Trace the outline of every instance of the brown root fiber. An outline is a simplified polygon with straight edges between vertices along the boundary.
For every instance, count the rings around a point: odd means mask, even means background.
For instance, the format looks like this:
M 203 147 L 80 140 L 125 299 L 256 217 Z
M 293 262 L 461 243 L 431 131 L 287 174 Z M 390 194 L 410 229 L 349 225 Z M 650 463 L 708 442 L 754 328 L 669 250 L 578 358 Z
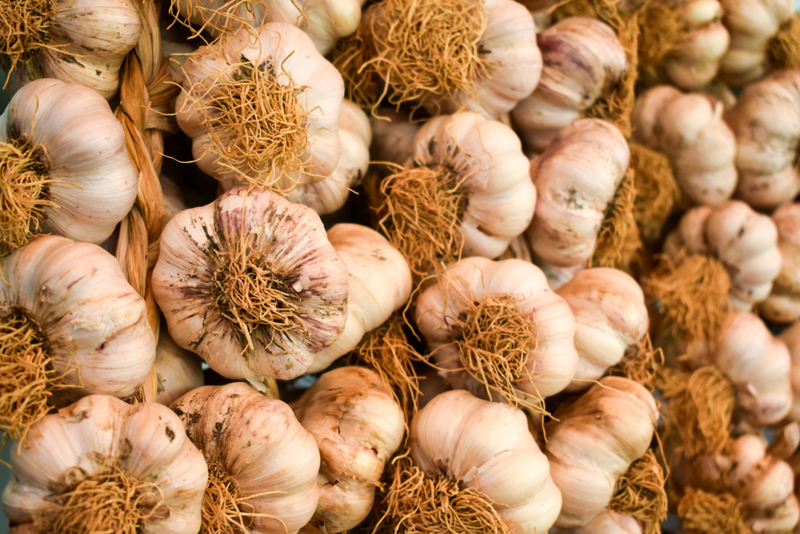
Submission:
M 391 482 L 383 501 L 385 511 L 375 530 L 380 531 L 381 525 L 388 524 L 393 532 L 402 532 L 406 534 L 512 534 L 513 530 L 505 524 L 488 498 L 474 487 L 462 487 L 459 481 L 437 473 L 428 473 L 421 471 L 406 455 L 395 459 L 390 468 Z
M 97 473 L 89 475 L 83 469 L 76 467 L 66 474 L 65 486 L 56 499 L 58 513 L 48 531 L 59 534 L 83 534 L 88 532 L 99 533 L 134 534 L 141 532 L 143 523 L 159 512 L 163 503 L 164 497 L 159 487 L 151 483 L 141 483 L 131 479 L 116 463 L 114 458 L 94 458 L 102 467 Z
M 265 517 L 265 514 L 256 514 L 253 505 L 247 502 L 254 497 L 241 497 L 235 477 L 231 475 L 217 463 L 209 462 L 208 467 L 209 475 L 206 489 L 203 496 L 201 512 L 202 518 L 201 532 L 205 534 L 227 534 L 233 532 L 248 532 L 248 528 L 254 517 Z
M 727 494 L 716 495 L 688 487 L 685 495 L 681 498 L 678 508 L 678 516 L 685 534 L 707 534 L 711 533 L 724 534 L 752 534 L 751 529 L 744 523 L 743 514 L 743 507 L 734 496 Z
M 769 42 L 767 52 L 767 58 L 769 63 L 773 70 L 779 70 L 783 69 L 794 70 L 800 70 L 800 18 L 796 13 L 787 22 L 783 24 L 775 37 Z
M 681 442 L 677 450 L 692 458 L 708 453 L 721 453 L 730 439 L 730 431 L 736 400 L 735 388 L 728 378 L 720 370 L 713 366 L 707 366 L 690 373 L 665 368 L 658 378 L 657 385 L 666 400 L 661 409 L 664 422 L 666 435 L 677 435 Z
M 633 209 L 633 215 L 639 228 L 643 240 L 650 243 L 657 241 L 660 237 L 665 224 L 679 198 L 680 192 L 669 161 L 664 155 L 639 144 L 630 143 L 630 158 L 629 169 L 633 169 L 635 175 L 636 193 Z
M 664 357 L 662 349 L 653 347 L 649 333 L 637 343 L 627 348 L 622 360 L 615 366 L 610 369 L 608 375 L 625 377 L 640 384 L 650 391 L 654 391 L 656 387 L 655 383 L 658 374 L 664 363 Z
M 375 208 L 380 218 L 378 225 L 393 246 L 399 250 L 408 261 L 413 273 L 421 277 L 442 264 L 460 259 L 463 242 L 463 234 L 460 228 L 461 219 L 468 199 L 460 189 L 461 184 L 449 170 L 442 168 L 415 167 L 401 170 L 384 178 L 380 184 L 380 204 Z
M 0 0 L 0 55 L 6 56 L 10 64 L 7 74 L 10 74 L 19 63 L 33 56 L 40 50 L 48 47 L 54 20 L 54 9 L 53 0 Z
M 676 264 L 668 259 L 664 260 L 645 284 L 646 291 L 656 302 L 656 307 L 679 333 L 687 334 L 690 342 L 705 339 L 714 339 L 726 316 L 729 305 L 728 293 L 731 286 L 730 276 L 720 261 L 714 258 L 702 255 L 693 255 Z
M 614 496 L 608 505 L 609 509 L 621 514 L 632 516 L 642 524 L 644 534 L 659 534 L 661 530 L 661 523 L 667 518 L 668 506 L 668 501 L 665 489 L 665 478 L 663 469 L 657 460 L 652 450 L 648 450 L 641 458 L 632 463 L 627 472 L 618 480 Z
M 682 20 L 683 14 L 679 3 L 659 1 L 652 1 L 647 3 L 638 20 L 640 32 L 638 43 L 638 55 L 640 68 L 652 68 L 661 65 L 665 58 L 682 42 L 688 37 L 691 31 Z
M 227 0 L 220 6 L 216 8 L 209 7 L 207 2 L 199 0 L 189 0 L 185 2 L 186 8 L 185 16 L 181 15 L 179 11 L 180 0 L 170 0 L 169 13 L 176 22 L 191 30 L 192 34 L 187 38 L 192 39 L 202 37 L 203 32 L 207 31 L 216 37 L 221 38 L 231 35 L 239 28 L 246 26 L 257 26 L 262 22 L 256 20 L 256 9 L 266 10 L 269 4 L 268 0 Z M 193 26 L 190 21 L 196 21 Z
M 599 230 L 594 252 L 589 265 L 595 267 L 609 267 L 625 270 L 633 263 L 643 247 L 639 230 L 634 217 L 634 203 L 636 196 L 636 190 L 633 171 L 629 170 L 622 179 L 612 199 L 607 206 L 604 219 Z
M 438 97 L 446 99 L 460 93 L 473 96 L 477 93 L 476 82 L 489 76 L 487 65 L 480 56 L 479 41 L 486 28 L 487 22 L 483 1 L 476 0 L 381 0 L 367 10 L 356 33 L 342 41 L 332 55 L 332 61 L 344 78 L 347 96 L 364 107 L 375 109 L 384 100 L 394 106 Z

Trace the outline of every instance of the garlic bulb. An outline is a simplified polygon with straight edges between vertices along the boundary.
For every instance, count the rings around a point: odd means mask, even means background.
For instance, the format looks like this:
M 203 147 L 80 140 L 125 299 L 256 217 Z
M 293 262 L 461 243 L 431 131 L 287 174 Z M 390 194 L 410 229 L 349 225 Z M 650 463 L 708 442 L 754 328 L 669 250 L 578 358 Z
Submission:
M 741 93 L 736 106 L 731 110 L 726 118 L 736 137 L 737 143 L 736 163 L 739 176 L 737 196 L 756 209 L 770 210 L 784 203 L 790 202 L 800 191 L 800 176 L 794 166 L 798 147 L 800 142 L 800 71 L 777 71 L 762 81 L 748 85 Z
M 543 56 L 544 65 L 540 82 L 531 96 L 521 101 L 511 113 L 512 120 L 528 152 L 536 154 L 543 152 L 565 126 L 587 115 L 593 105 L 617 84 L 627 69 L 627 61 L 625 51 L 611 27 L 595 19 L 576 17 L 569 17 L 555 24 L 542 33 L 538 40 Z
M 645 92 L 638 97 L 631 118 L 634 128 L 633 140 L 666 155 L 674 170 L 676 179 L 684 197 L 694 204 L 716 206 L 730 198 L 736 188 L 737 174 L 735 165 L 736 143 L 733 133 L 722 118 L 724 110 L 722 103 L 700 94 L 684 94 L 670 86 L 658 86 Z
M 630 516 L 623 515 L 606 509 L 596 516 L 587 524 L 581 527 L 564 529 L 555 527 L 549 531 L 549 534 L 642 534 L 642 529 L 636 520 Z
M 342 223 L 334 226 L 327 233 L 328 240 L 339 255 L 347 268 L 349 285 L 345 329 L 333 344 L 314 355 L 314 361 L 307 373 L 316 373 L 328 368 L 336 359 L 354 350 L 365 334 L 381 325 L 408 301 L 412 287 L 411 273 L 408 264 L 401 254 L 383 237 L 372 229 L 354 224 Z
M 527 239 L 535 255 L 555 266 L 569 267 L 588 264 L 594 251 L 600 226 L 606 215 L 607 207 L 612 200 L 626 173 L 630 155 L 627 143 L 618 129 L 610 123 L 596 119 L 581 119 L 564 127 L 541 155 L 530 161 L 530 174 L 539 194 L 534 219 L 527 232 Z
M 522 152 L 519 140 L 513 130 L 497 121 L 488 120 L 473 112 L 462 112 L 433 118 L 422 127 L 414 138 L 414 157 L 401 170 L 381 180 L 378 204 L 379 225 L 394 246 L 403 253 L 416 274 L 423 276 L 436 265 L 463 256 L 497 257 L 505 250 L 512 239 L 521 234 L 530 223 L 536 202 L 536 191 L 530 179 L 529 164 Z
M 309 524 L 328 534 L 332 534 L 352 529 L 364 520 L 372 509 L 375 489 L 380 486 L 385 464 L 402 443 L 405 426 L 403 413 L 393 397 L 392 392 L 374 371 L 358 367 L 342 367 L 327 372 L 291 406 L 305 429 L 313 435 L 320 449 L 321 467 L 317 482 L 321 493 L 315 515 Z
M 375 109 L 383 99 L 394 108 L 405 102 L 425 106 L 432 115 L 468 110 L 476 112 L 490 119 L 496 119 L 513 108 L 516 103 L 531 94 L 538 81 L 542 66 L 533 17 L 523 6 L 512 0 L 450 0 L 444 3 L 437 0 L 381 0 L 372 4 L 364 11 L 360 26 L 353 36 L 343 41 L 334 54 L 333 61 L 348 83 L 348 96 L 361 105 Z
M 651 394 L 638 383 L 620 377 L 606 377 L 571 404 L 557 411 L 554 420 L 546 425 L 547 441 L 545 452 L 550 463 L 552 478 L 562 494 L 563 504 L 555 526 L 562 528 L 573 528 L 586 525 L 606 507 L 612 498 L 617 479 L 627 471 L 630 465 L 644 454 L 650 445 L 658 415 L 657 406 Z
M 25 447 L 12 449 L 12 477 L 3 494 L 4 512 L 14 527 L 12 531 L 32 534 L 58 532 L 110 532 L 125 534 L 141 532 L 187 534 L 197 533 L 200 527 L 201 501 L 208 474 L 202 455 L 187 438 L 181 420 L 166 407 L 152 402 L 132 405 L 105 395 L 92 395 L 39 421 L 30 431 Z
M 759 304 L 759 311 L 767 319 L 773 322 L 784 323 L 790 323 L 800 318 L 800 204 L 792 203 L 782 205 L 771 215 L 778 232 L 778 245 L 782 258 L 781 270 L 774 281 L 771 293 L 765 301 Z
M 792 392 L 792 402 L 789 417 L 792 421 L 800 421 L 800 323 L 796 322 L 781 333 L 778 337 L 788 348 L 791 361 L 789 376 Z
M 348 280 L 346 266 L 326 238 L 321 220 L 310 208 L 291 203 L 266 190 L 249 191 L 245 188 L 236 188 L 224 194 L 211 204 L 181 212 L 167 224 L 161 236 L 160 255 L 152 275 L 153 293 L 167 321 L 170 334 L 178 345 L 199 355 L 217 372 L 231 379 L 267 376 L 288 380 L 304 373 L 313 362 L 314 354 L 331 345 L 344 330 L 347 313 Z
M 352 102 L 345 99 L 342 104 L 341 114 L 339 122 L 339 134 L 342 150 L 338 165 L 327 178 L 314 182 L 307 180 L 296 185 L 287 196 L 290 201 L 308 206 L 320 215 L 332 213 L 341 208 L 345 203 L 352 187 L 359 185 L 367 171 L 370 159 L 369 150 L 372 135 L 369 120 L 364 112 Z
M 320 466 L 320 457 L 314 437 L 302 427 L 287 404 L 264 396 L 243 383 L 231 383 L 224 386 L 206 386 L 193 390 L 176 401 L 171 407 L 184 423 L 188 437 L 202 452 L 208 465 L 208 482 L 203 499 L 203 532 L 232 532 L 237 525 L 243 525 L 253 534 L 294 534 L 308 522 L 315 510 L 318 499 L 317 476 Z
M 0 195 L 0 256 L 22 245 L 38 230 L 60 234 L 75 240 L 100 244 L 110 236 L 119 222 L 128 214 L 137 196 L 138 174 L 128 156 L 124 132 L 105 100 L 92 89 L 51 79 L 41 79 L 28 84 L 14 96 L 0 118 L 0 155 L 4 168 L 3 189 Z
M 568 303 L 575 316 L 575 347 L 579 356 L 577 371 L 566 391 L 576 391 L 588 388 L 594 380 L 599 379 L 608 369 L 621 361 L 627 348 L 641 340 L 648 331 L 648 315 L 642 290 L 633 278 L 618 269 L 594 268 L 581 271 L 555 292 Z
M 157 374 L 157 397 L 155 401 L 168 407 L 179 397 L 204 384 L 204 378 L 201 361 L 196 355 L 179 347 L 169 336 L 165 329 L 161 329 L 156 350 L 155 366 Z
M 791 0 L 720 0 L 724 10 L 723 22 L 730 35 L 730 46 L 720 62 L 719 76 L 725 83 L 735 86 L 743 86 L 760 79 L 770 70 L 770 61 L 768 57 L 768 49 L 772 40 L 792 17 L 795 10 L 795 2 Z
M 3 68 L 9 75 L 9 90 L 13 94 L 28 82 L 41 78 L 53 78 L 68 83 L 80 84 L 93 89 L 108 100 L 116 94 L 119 86 L 119 72 L 124 58 L 138 42 L 143 28 L 137 0 L 64 0 L 44 1 L 36 0 L 23 3 L 10 2 L 3 6 L 0 14 L 4 21 L 4 35 L 0 36 L 0 54 L 5 55 Z M 71 110 L 68 105 L 61 110 Z
M 87 394 L 105 394 L 125 399 L 135 394 L 145 380 L 154 362 L 156 342 L 148 321 L 145 302 L 127 282 L 116 259 L 96 245 L 75 242 L 59 236 L 39 236 L 3 259 L 0 288 L 0 357 L 5 378 L 0 388 L 0 428 L 15 439 L 23 437 L 28 427 L 49 411 L 52 406 L 62 407 Z
M 380 110 L 380 116 L 370 118 L 372 130 L 371 159 L 376 162 L 389 162 L 402 164 L 414 157 L 414 138 L 422 126 L 421 122 L 412 122 L 408 114 L 389 108 Z
M 466 388 L 476 395 L 499 394 L 511 402 L 517 402 L 518 398 L 541 399 L 564 390 L 575 374 L 578 358 L 574 343 L 575 321 L 568 304 L 548 287 L 544 274 L 533 264 L 514 259 L 496 261 L 475 257 L 462 260 L 452 265 L 438 277 L 438 283 L 430 286 L 420 295 L 415 312 L 416 325 L 425 338 L 444 377 L 454 388 Z
M 343 97 L 343 82 L 337 70 L 321 56 L 308 36 L 293 26 L 282 23 L 266 23 L 257 32 L 244 28 L 219 43 L 200 48 L 184 65 L 182 91 L 176 103 L 178 125 L 192 140 L 192 152 L 199 168 L 222 183 L 227 189 L 240 183 L 288 190 L 307 174 L 318 180 L 331 174 L 339 161 L 341 150 L 338 126 Z

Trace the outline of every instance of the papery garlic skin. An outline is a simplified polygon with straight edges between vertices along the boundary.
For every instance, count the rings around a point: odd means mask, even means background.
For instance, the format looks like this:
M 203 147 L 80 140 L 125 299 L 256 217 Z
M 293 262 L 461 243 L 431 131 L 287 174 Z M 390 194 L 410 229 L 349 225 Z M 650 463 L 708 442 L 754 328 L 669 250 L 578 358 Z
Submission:
M 17 139 L 27 139 L 34 146 L 42 146 L 48 169 L 46 179 L 55 181 L 46 188 L 46 198 L 57 206 L 43 206 L 44 217 L 41 221 L 42 230 L 60 234 L 74 240 L 100 244 L 110 236 L 119 222 L 127 216 L 136 200 L 138 184 L 138 174 L 128 155 L 124 131 L 105 100 L 95 91 L 81 85 L 70 84 L 54 79 L 41 79 L 29 83 L 14 95 L 0 118 L 0 140 L 7 142 Z
M 167 220 L 171 219 L 180 212 L 187 209 L 184 199 L 183 193 L 180 187 L 172 178 L 164 174 L 159 177 L 164 199 L 164 204 Z
M 358 367 L 342 367 L 327 372 L 291 406 L 303 427 L 314 436 L 320 449 L 321 465 L 318 481 L 320 496 L 315 515 L 310 524 L 328 534 L 332 534 L 352 529 L 364 520 L 372 509 L 376 489 L 379 485 L 386 463 L 402 443 L 405 427 L 404 416 L 391 391 L 374 371 Z
M 516 534 L 533 534 L 546 531 L 553 525 L 561 505 L 561 493 L 553 482 L 547 460 L 540 450 L 528 429 L 524 413 L 508 405 L 480 400 L 465 391 L 460 390 L 442 393 L 431 400 L 414 418 L 411 429 L 411 445 L 412 457 L 421 470 L 455 478 L 462 487 L 474 487 L 496 504 L 498 514 Z
M 94 90 L 107 100 L 116 95 L 119 85 L 119 71 L 125 57 L 138 42 L 143 29 L 140 12 L 135 3 L 139 0 L 56 0 L 52 2 L 53 18 L 48 46 L 37 50 L 31 58 L 17 64 L 9 80 L 9 93 L 14 94 L 27 83 L 40 78 L 52 78 L 68 83 L 84 85 Z M 64 106 L 61 111 L 69 110 L 69 106 Z
M 652 395 L 642 386 L 631 380 L 618 377 L 606 377 L 567 407 L 556 412 L 556 419 L 546 425 L 547 441 L 545 452 L 550 463 L 553 480 L 562 493 L 563 504 L 555 526 L 562 528 L 574 528 L 586 525 L 606 507 L 613 496 L 617 479 L 628 470 L 631 464 L 645 453 L 650 445 L 658 415 L 658 409 Z
M 593 268 L 579 271 L 573 279 L 560 287 L 556 293 L 568 303 L 575 316 L 575 347 L 580 357 L 575 375 L 566 391 L 577 391 L 586 389 L 608 369 L 621 361 L 627 348 L 642 339 L 647 332 L 648 324 L 648 314 L 642 289 L 632 277 L 622 271 L 608 268 Z
M 530 173 L 538 192 L 535 215 L 526 235 L 533 252 L 548 263 L 561 267 L 586 266 L 594 251 L 600 226 L 605 217 L 606 210 L 627 170 L 630 156 L 628 145 L 618 128 L 610 123 L 596 119 L 580 119 L 563 128 L 542 154 L 531 160 Z
M 788 348 L 791 361 L 789 376 L 792 392 L 792 402 L 790 411 L 788 417 L 793 421 L 800 421 L 800 322 L 796 322 L 781 333 L 778 337 Z
M 737 152 L 736 163 L 739 175 L 737 196 L 758 210 L 771 210 L 784 203 L 790 202 L 800 191 L 800 176 L 794 166 L 797 150 L 800 145 L 800 72 L 790 71 L 777 71 L 764 80 L 748 85 L 739 96 L 737 104 L 725 117 L 737 139 Z
M 157 375 L 157 393 L 156 402 L 168 406 L 181 396 L 196 388 L 204 385 L 204 377 L 202 367 L 202 360 L 192 353 L 179 347 L 171 338 L 163 327 L 160 331 L 156 352 L 155 367 Z
M 402 164 L 414 157 L 414 138 L 422 126 L 421 122 L 412 122 L 408 114 L 388 108 L 381 109 L 378 117 L 371 117 L 370 121 L 373 135 L 370 150 L 372 160 L 376 162 L 387 162 Z
M 145 302 L 128 283 L 117 260 L 99 246 L 74 242 L 61 236 L 38 236 L 2 260 L 2 282 L 0 286 L 0 321 L 10 310 L 19 309 L 37 323 L 47 341 L 47 353 L 61 382 L 75 387 L 54 392 L 51 400 L 56 407 L 62 407 L 86 395 L 103 394 L 125 399 L 135 394 L 144 382 L 152 367 L 155 357 L 156 340 L 149 324 Z
M 601 97 L 618 83 L 627 67 L 626 53 L 611 27 L 595 19 L 576 17 L 569 17 L 557 23 L 540 34 L 538 42 L 542 52 L 544 64 L 540 81 L 532 95 L 519 103 L 511 113 L 512 121 L 523 142 L 527 153 L 536 154 L 543 152 L 563 127 L 580 118 Z
M 328 368 L 336 359 L 354 350 L 364 335 L 382 324 L 408 301 L 412 288 L 411 272 L 408 263 L 399 251 L 377 232 L 365 226 L 347 223 L 341 223 L 332 227 L 327 233 L 328 240 L 342 259 L 347 269 L 349 283 L 347 309 L 347 318 L 344 331 L 330 346 L 315 354 L 314 361 L 307 372 L 316 373 Z
M 561 528 L 555 527 L 550 530 L 548 534 L 642 534 L 642 529 L 638 522 L 633 517 L 620 514 L 606 509 L 600 513 L 586 525 L 575 528 Z
M 270 191 L 236 188 L 219 197 L 214 203 L 182 212 L 169 222 L 162 233 L 159 259 L 153 272 L 153 293 L 167 321 L 170 334 L 178 345 L 199 355 L 217 372 L 228 378 L 237 379 L 263 376 L 290 379 L 303 374 L 313 362 L 314 355 L 332 344 L 344 330 L 347 313 L 348 276 L 345 264 L 327 240 L 321 220 L 309 207 L 293 204 Z M 283 294 L 298 307 L 296 315 L 304 328 L 279 335 L 270 343 L 270 331 L 261 328 L 254 331 L 252 351 L 236 331 L 235 324 L 222 316 L 214 300 L 220 295 L 215 281 L 216 271 L 229 267 L 240 243 L 249 239 L 253 241 L 247 249 L 285 286 Z
M 774 282 L 771 293 L 765 301 L 759 304 L 759 312 L 767 319 L 773 322 L 784 323 L 790 323 L 800 318 L 800 204 L 795 203 L 781 205 L 772 215 L 772 219 L 776 226 L 778 233 L 778 245 L 782 258 L 781 270 Z
M 247 528 L 254 534 L 294 534 L 308 522 L 315 510 L 319 495 L 317 476 L 320 466 L 320 457 L 315 438 L 302 427 L 287 404 L 282 401 L 265 397 L 244 383 L 236 382 L 221 386 L 205 386 L 192 391 L 177 400 L 172 406 L 186 427 L 186 435 L 202 451 L 208 465 L 213 464 L 235 479 L 238 492 L 261 516 L 253 516 Z
M 737 184 L 737 173 L 735 165 L 736 149 L 736 140 L 731 130 L 723 119 L 724 108 L 721 102 L 699 94 L 684 94 L 670 86 L 659 86 L 643 92 L 637 99 L 631 117 L 634 128 L 633 141 L 642 144 L 667 156 L 674 170 L 676 179 L 683 195 L 692 204 L 717 206 L 732 196 Z
M 473 395 L 486 396 L 486 387 L 464 370 L 459 348 L 455 342 L 460 332 L 452 324 L 469 312 L 471 306 L 487 298 L 510 296 L 519 298 L 519 310 L 524 315 L 529 315 L 539 334 L 539 344 L 537 349 L 529 353 L 524 372 L 514 383 L 515 388 L 535 398 L 545 398 L 566 389 L 575 374 L 578 360 L 574 342 L 575 320 L 568 304 L 548 287 L 546 277 L 535 265 L 516 259 L 497 261 L 473 256 L 452 264 L 439 278 L 439 283 L 430 286 L 420 295 L 415 312 L 416 324 L 431 349 L 442 374 L 453 388 L 467 388 Z
M 17 531 L 45 534 L 51 532 L 48 519 L 61 508 L 54 501 L 62 492 L 70 475 L 77 481 L 102 471 L 103 467 L 92 455 L 113 461 L 132 481 L 157 485 L 163 500 L 159 510 L 141 523 L 142 532 L 162 534 L 195 534 L 200 528 L 201 504 L 208 474 L 201 452 L 190 442 L 178 417 L 166 407 L 153 403 L 131 405 L 109 396 L 91 395 L 56 413 L 48 415 L 32 427 L 27 437 L 26 447 L 12 449 L 13 475 L 3 494 L 4 511 Z
M 674 260 L 679 258 L 682 253 L 712 255 L 721 261 L 731 278 L 730 296 L 735 309 L 748 312 L 753 305 L 766 299 L 770 293 L 773 282 L 780 272 L 782 259 L 778 244 L 778 233 L 775 224 L 769 217 L 755 212 L 744 201 L 726 201 L 715 209 L 703 206 L 692 209 L 685 213 L 676 229 L 668 235 L 664 243 L 664 254 Z
M 740 87 L 760 79 L 770 70 L 767 55 L 767 50 L 770 41 L 779 31 L 782 25 L 790 20 L 795 11 L 795 2 L 791 0 L 720 0 L 724 10 L 723 22 L 730 35 L 730 46 L 720 62 L 719 75 L 720 79 L 729 85 Z
M 370 158 L 369 150 L 372 134 L 369 120 L 364 112 L 350 100 L 343 100 L 339 124 L 339 134 L 342 150 L 338 164 L 329 176 L 322 180 L 313 182 L 309 179 L 299 184 L 290 191 L 287 197 L 290 201 L 310 207 L 320 215 L 333 213 L 344 205 L 352 188 L 360 184 L 368 169 Z

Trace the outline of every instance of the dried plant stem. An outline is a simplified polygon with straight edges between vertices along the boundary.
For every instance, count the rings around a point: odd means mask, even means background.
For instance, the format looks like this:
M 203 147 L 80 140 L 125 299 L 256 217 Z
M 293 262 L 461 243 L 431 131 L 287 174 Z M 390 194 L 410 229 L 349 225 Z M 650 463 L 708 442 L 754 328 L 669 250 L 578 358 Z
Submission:
M 600 227 L 594 252 L 590 264 L 596 267 L 608 267 L 622 269 L 629 267 L 643 247 L 639 230 L 634 215 L 634 203 L 636 196 L 636 190 L 633 171 L 629 169 L 621 181 L 611 201 L 607 207 L 605 217 Z
M 685 534 L 707 534 L 711 533 L 728 534 L 752 534 L 751 529 L 744 523 L 743 514 L 743 507 L 734 496 L 727 494 L 716 495 L 692 488 L 688 488 L 685 495 L 681 498 L 678 508 L 678 515 Z
M 664 155 L 639 144 L 629 143 L 631 158 L 628 169 L 632 169 L 635 173 L 636 194 L 633 209 L 633 215 L 639 228 L 643 240 L 652 243 L 660 238 L 662 229 L 679 198 L 680 192 L 669 161 Z
M 664 357 L 662 349 L 653 347 L 650 335 L 646 334 L 639 342 L 626 349 L 623 359 L 615 366 L 610 369 L 608 374 L 612 376 L 621 376 L 637 382 L 652 392 L 656 387 L 656 378 L 664 363 Z
M 6 57 L 10 65 L 6 70 L 9 75 L 19 63 L 31 57 L 44 48 L 49 48 L 54 12 L 53 0 L 0 0 L 0 54 Z
M 785 23 L 781 27 L 777 35 L 769 42 L 767 53 L 768 60 L 774 71 L 783 69 L 792 70 L 800 70 L 800 18 L 796 13 Z
M 661 523 L 667 518 L 668 506 L 668 500 L 665 488 L 665 478 L 663 469 L 657 460 L 652 450 L 648 450 L 641 458 L 632 463 L 627 472 L 618 480 L 615 493 L 607 508 L 618 513 L 631 516 L 638 520 L 643 526 L 644 534 L 659 534 L 661 530 Z

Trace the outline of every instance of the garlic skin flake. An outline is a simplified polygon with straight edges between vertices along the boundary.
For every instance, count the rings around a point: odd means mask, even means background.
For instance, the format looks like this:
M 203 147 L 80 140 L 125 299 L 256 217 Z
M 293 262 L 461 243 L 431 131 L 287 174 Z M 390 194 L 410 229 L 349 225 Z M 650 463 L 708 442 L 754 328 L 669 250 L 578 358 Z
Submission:
M 291 406 L 303 427 L 314 436 L 320 449 L 321 465 L 318 481 L 320 496 L 315 515 L 308 525 L 328 534 L 343 532 L 353 528 L 366 519 L 372 509 L 376 487 L 380 487 L 385 464 L 402 443 L 405 427 L 403 413 L 394 398 L 392 392 L 372 370 L 359 367 L 342 367 L 327 372 Z
M 347 314 L 348 277 L 346 266 L 326 237 L 321 220 L 310 208 L 292 203 L 269 191 L 237 188 L 224 194 L 211 204 L 179 213 L 167 225 L 162 233 L 160 253 L 152 278 L 154 296 L 166 318 L 170 334 L 178 345 L 199 355 L 217 372 L 230 379 L 241 379 L 262 376 L 289 379 L 302 375 L 313 363 L 314 355 L 332 344 L 344 331 Z
M 140 500 L 145 505 L 139 510 L 132 505 L 124 511 L 143 532 L 158 534 L 196 534 L 200 527 L 201 502 L 208 475 L 207 467 L 200 451 L 190 442 L 178 417 L 167 408 L 157 403 L 128 404 L 115 398 L 102 395 L 91 395 L 56 413 L 48 415 L 32 428 L 24 448 L 13 448 L 11 461 L 13 474 L 3 494 L 3 507 L 16 532 L 43 534 L 52 532 L 52 521 L 60 516 L 64 501 L 78 484 L 103 474 L 109 466 L 115 466 L 131 484 L 139 488 L 131 495 L 125 493 L 128 487 L 120 486 L 121 496 L 110 493 L 108 498 Z M 114 508 L 104 501 L 100 507 L 96 499 L 82 507 L 83 501 L 79 493 L 72 493 L 77 509 L 69 512 L 73 519 L 94 520 L 95 524 L 119 529 L 130 526 L 121 521 L 107 522 Z M 145 517 L 137 521 L 131 515 L 137 512 Z M 95 491 L 108 491 L 108 488 L 94 486 Z M 87 524 L 79 521 L 78 525 L 88 529 Z M 83 490 L 93 490 L 91 485 Z
M 800 318 L 800 204 L 795 203 L 781 205 L 772 215 L 772 219 L 778 231 L 778 246 L 782 259 L 781 269 L 773 284 L 772 290 L 768 298 L 759 304 L 758 308 L 761 315 L 770 321 L 780 323 L 790 323 Z
M 166 329 L 161 327 L 156 352 L 155 367 L 157 375 L 157 393 L 156 402 L 169 407 L 176 399 L 196 388 L 204 385 L 204 376 L 202 368 L 202 360 L 194 354 L 178 346 L 170 337 Z

